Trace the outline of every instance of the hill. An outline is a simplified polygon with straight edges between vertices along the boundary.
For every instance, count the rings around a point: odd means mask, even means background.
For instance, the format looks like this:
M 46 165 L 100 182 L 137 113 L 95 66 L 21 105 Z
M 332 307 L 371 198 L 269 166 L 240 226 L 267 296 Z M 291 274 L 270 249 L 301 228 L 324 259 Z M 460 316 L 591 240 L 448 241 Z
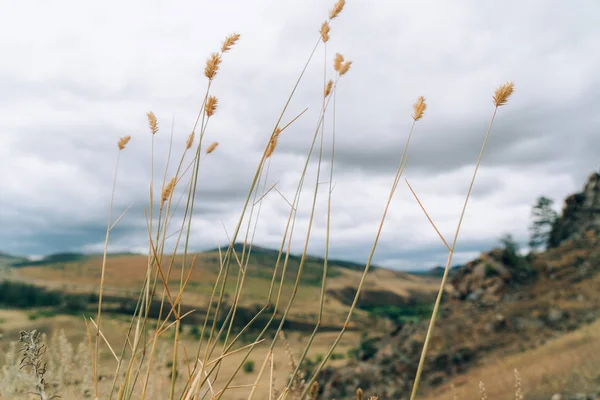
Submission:
M 45 257 L 41 261 L 19 263 L 11 271 L 10 279 L 66 294 L 96 294 L 101 272 L 102 256 L 67 253 Z M 369 271 L 369 277 L 362 293 L 356 324 L 366 324 L 370 312 L 375 308 L 383 306 L 405 307 L 434 297 L 437 285 L 436 279 L 416 276 L 382 268 L 375 268 Z M 169 276 L 169 287 L 178 289 L 182 272 L 185 276 L 189 273 L 191 260 L 197 257 L 183 300 L 184 308 L 197 309 L 199 315 L 208 303 L 220 270 L 219 252 L 214 249 L 188 256 L 185 267 L 182 271 L 183 256 L 165 256 L 162 263 L 164 274 Z M 282 257 L 273 282 L 273 272 L 277 263 L 278 251 L 254 246 L 247 264 L 244 292 L 240 306 L 250 311 L 265 305 L 271 292 L 271 304 L 275 301 L 279 292 L 284 258 Z M 119 311 L 131 311 L 123 304 L 131 304 L 142 286 L 147 269 L 147 256 L 125 254 L 110 256 L 107 262 L 105 277 L 105 294 L 113 303 L 113 309 Z M 337 327 L 342 323 L 362 274 L 363 265 L 346 261 L 329 260 L 326 307 L 323 322 Z M 307 256 L 305 262 L 295 303 L 290 315 L 292 322 L 313 321 L 319 303 L 324 259 L 320 257 Z M 302 257 L 290 254 L 281 290 L 281 301 L 283 305 L 289 299 Z M 225 301 L 231 302 L 241 270 L 235 259 L 231 264 L 225 291 Z M 242 243 L 234 246 L 237 258 L 241 257 Z
M 513 382 L 503 391 L 495 379 L 501 367 L 505 368 L 504 376 L 513 374 L 513 368 L 523 368 L 521 379 L 529 390 L 526 398 L 549 398 L 556 392 L 570 389 L 579 392 L 600 390 L 600 357 L 596 357 L 600 337 L 585 326 L 597 326 L 600 309 L 600 174 L 594 173 L 590 177 L 583 191 L 568 197 L 562 212 L 554 226 L 550 249 L 521 258 L 508 248 L 490 250 L 456 271 L 438 317 L 423 371 L 422 389 L 433 398 L 451 395 L 451 385 L 462 388 L 460 398 L 467 398 L 477 391 L 479 382 L 470 379 L 489 380 L 492 388 L 504 398 L 515 391 Z M 376 395 L 382 398 L 406 398 L 412 385 L 429 321 L 400 323 L 393 331 L 378 338 L 366 339 L 361 344 L 356 358 L 344 367 L 326 369 L 319 378 L 325 398 L 349 399 L 359 385 L 367 395 Z M 523 364 L 519 365 L 498 362 L 509 358 Z M 551 381 L 560 382 L 563 387 L 557 388 Z M 553 365 L 539 364 L 542 359 Z M 494 370 L 494 375 L 483 374 Z
M 0 251 L 0 267 L 7 266 L 11 266 L 16 263 L 23 262 L 21 261 L 26 261 L 26 258 L 18 256 L 16 256 L 6 253 Z

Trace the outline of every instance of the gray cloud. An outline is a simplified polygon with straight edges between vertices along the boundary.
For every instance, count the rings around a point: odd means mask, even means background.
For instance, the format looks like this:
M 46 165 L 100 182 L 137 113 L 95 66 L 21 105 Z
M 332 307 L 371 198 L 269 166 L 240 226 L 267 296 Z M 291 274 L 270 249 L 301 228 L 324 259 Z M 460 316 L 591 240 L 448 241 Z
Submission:
M 173 128 L 172 156 L 166 178 L 172 177 L 205 92 L 204 61 L 228 32 L 241 31 L 242 40 L 225 58 L 211 91 L 219 98 L 219 108 L 208 129 L 205 142 L 220 141 L 220 147 L 202 162 L 192 230 L 193 249 L 204 249 L 226 241 L 236 225 L 262 150 L 314 43 L 330 4 L 312 0 L 291 7 L 272 0 L 248 3 L 240 0 L 207 5 L 202 2 L 185 2 L 143 6 L 108 1 L 101 6 L 65 1 L 62 7 L 39 6 L 39 13 L 31 14 L 26 5 L 14 3 L 5 11 L 0 29 L 0 41 L 6 57 L 0 68 L 0 107 L 4 113 L 0 126 L 0 250 L 23 254 L 43 254 L 59 251 L 98 251 L 102 249 L 119 136 L 132 135 L 131 142 L 121 155 L 113 215 L 134 204 L 113 232 L 110 249 L 143 251 L 147 239 L 144 211 L 148 203 L 152 143 L 144 114 L 152 109 L 159 118 L 160 130 L 154 139 L 155 192 L 161 185 Z M 336 155 L 331 236 L 331 256 L 366 261 L 410 125 L 411 105 L 420 94 L 427 97 L 429 109 L 414 131 L 405 175 L 448 240 L 452 236 L 491 113 L 491 96 L 496 86 L 513 78 L 517 89 L 509 104 L 499 110 L 468 209 L 457 249 L 461 261 L 497 243 L 497 238 L 508 232 L 525 242 L 530 206 L 541 193 L 557 199 L 557 209 L 565 196 L 581 187 L 591 170 L 598 168 L 600 85 L 600 31 L 596 21 L 600 6 L 594 1 L 579 1 L 577 6 L 555 1 L 484 3 L 468 0 L 446 5 L 431 1 L 407 4 L 386 0 L 375 4 L 349 2 L 340 18 L 333 21 L 326 57 L 320 46 L 282 120 L 285 124 L 308 106 L 308 111 L 283 133 L 271 163 L 267 187 L 275 183 L 285 197 L 292 199 L 320 111 L 325 56 L 328 76 L 332 76 L 331 60 L 337 50 L 355 62 L 348 75 L 340 79 L 336 99 Z M 391 207 L 374 261 L 393 267 L 416 268 L 445 262 L 445 250 L 402 181 Z M 255 240 L 262 245 L 278 246 L 290 211 L 286 201 L 273 191 L 264 198 Z M 307 229 L 317 164 L 312 160 L 299 212 L 292 249 L 300 252 Z M 321 184 L 309 250 L 320 255 L 324 249 L 327 187 Z M 331 113 L 327 117 L 325 159 L 329 160 Z M 328 181 L 326 162 L 321 181 Z

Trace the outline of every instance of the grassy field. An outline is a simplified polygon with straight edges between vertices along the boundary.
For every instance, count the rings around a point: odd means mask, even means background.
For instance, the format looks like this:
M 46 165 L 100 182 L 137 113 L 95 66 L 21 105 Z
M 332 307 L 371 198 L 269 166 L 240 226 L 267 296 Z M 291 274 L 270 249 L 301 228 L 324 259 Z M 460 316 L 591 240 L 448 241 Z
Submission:
M 87 389 L 92 390 L 90 375 L 87 385 L 83 381 L 85 371 L 77 370 L 73 359 L 80 359 L 89 363 L 89 350 L 85 333 L 85 323 L 81 317 L 62 315 L 50 317 L 41 317 L 31 320 L 29 316 L 35 314 L 34 310 L 14 310 L 0 309 L 0 331 L 2 335 L 0 342 L 0 364 L 5 365 L 6 357 L 20 330 L 38 329 L 47 334 L 48 358 L 60 358 L 57 353 L 64 351 L 65 344 L 59 344 L 63 337 L 72 348 L 65 353 L 78 351 L 82 354 L 71 354 L 72 359 L 63 359 L 67 371 L 58 371 L 58 368 L 49 368 L 47 379 L 49 383 L 59 394 L 68 399 L 83 398 L 82 394 Z M 297 361 L 308 336 L 301 332 L 285 332 L 290 354 L 282 341 L 276 348 L 274 352 L 273 386 L 281 391 L 291 372 L 290 355 Z M 170 370 L 171 362 L 169 354 L 172 339 L 167 335 L 159 347 L 152 383 L 152 390 L 147 398 L 159 400 L 169 397 Z M 123 343 L 129 321 L 123 316 L 108 316 L 103 328 L 103 333 L 117 353 Z M 264 343 L 254 349 L 245 364 L 254 364 L 252 371 L 239 373 L 231 384 L 235 386 L 252 384 L 268 350 L 268 346 Z M 108 398 L 114 375 L 114 368 L 117 362 L 108 349 L 104 348 L 100 356 L 102 368 L 99 372 L 100 380 L 101 398 Z M 238 366 L 242 365 L 242 359 L 245 354 L 242 350 L 227 357 L 227 362 L 222 364 L 219 377 L 211 383 L 217 387 L 222 387 Z M 312 345 L 308 357 L 313 361 L 318 360 L 328 349 L 335 337 L 335 332 L 324 332 L 317 335 Z M 349 332 L 337 348 L 335 360 L 331 360 L 332 366 L 346 361 L 348 351 L 355 346 L 360 336 L 358 332 Z M 185 326 L 180 343 L 181 352 L 191 355 L 197 345 L 197 339 L 190 332 L 190 328 Z M 270 371 L 264 377 L 257 388 L 256 396 L 260 399 L 267 398 L 272 386 Z M 237 390 L 233 389 L 229 392 L 227 398 L 236 400 L 247 399 L 247 388 Z M 2 394 L 11 387 L 5 381 L 0 390 L 0 399 L 13 399 Z M 181 374 L 185 374 L 185 356 L 180 363 Z M 21 377 L 24 388 L 30 381 Z M 178 386 L 183 386 L 185 379 L 178 379 Z M 249 344 L 244 341 L 239 347 Z M 216 351 L 220 353 L 220 345 Z
M 422 398 L 428 400 L 443 398 L 452 399 L 453 392 L 459 399 L 467 399 L 480 396 L 479 381 L 484 383 L 486 392 L 490 399 L 502 399 L 515 398 L 515 368 L 520 376 L 523 395 L 530 400 L 550 399 L 555 393 L 590 393 L 596 391 L 600 384 L 600 320 L 550 341 L 538 348 L 507 356 L 499 354 L 485 359 L 480 366 L 440 387 L 426 393 Z

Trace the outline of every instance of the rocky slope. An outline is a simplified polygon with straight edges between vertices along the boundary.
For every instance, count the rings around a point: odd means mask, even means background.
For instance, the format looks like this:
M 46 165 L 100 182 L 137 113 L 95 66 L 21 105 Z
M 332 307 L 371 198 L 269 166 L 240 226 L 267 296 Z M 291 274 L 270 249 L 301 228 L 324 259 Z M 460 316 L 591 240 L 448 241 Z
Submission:
M 472 368 L 487 355 L 519 352 L 544 344 L 547 340 L 592 322 L 600 315 L 600 246 L 600 174 L 594 173 L 590 178 L 583 191 L 566 199 L 564 209 L 553 230 L 553 246 L 543 253 L 520 258 L 507 257 L 506 249 L 495 249 L 482 255 L 456 271 L 451 280 L 451 287 L 443 301 L 423 373 L 422 387 L 441 385 L 450 377 Z M 428 321 L 400 325 L 393 333 L 361 343 L 357 359 L 350 361 L 345 367 L 324 370 L 320 378 L 322 399 L 350 399 L 358 386 L 369 395 L 377 395 L 381 399 L 408 399 L 423 343 Z

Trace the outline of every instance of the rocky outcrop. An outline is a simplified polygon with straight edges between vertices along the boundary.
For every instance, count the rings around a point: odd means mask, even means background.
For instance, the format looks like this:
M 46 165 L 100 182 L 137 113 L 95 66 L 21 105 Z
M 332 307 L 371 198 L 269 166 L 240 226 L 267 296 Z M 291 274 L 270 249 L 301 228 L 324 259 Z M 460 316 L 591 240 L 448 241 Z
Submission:
M 594 172 L 589 178 L 582 192 L 576 193 L 568 197 L 565 201 L 562 214 L 556 221 L 551 232 L 549 241 L 550 247 L 557 247 L 564 241 L 577 238 L 591 230 L 600 235 L 600 173 Z
M 512 280 L 513 276 L 510 267 L 503 263 L 503 250 L 499 249 L 495 249 L 486 253 L 482 253 L 478 259 L 471 261 L 455 272 L 450 282 L 453 288 L 452 297 L 462 300 L 495 302 L 499 300 L 501 295 L 506 291 L 506 284 Z

